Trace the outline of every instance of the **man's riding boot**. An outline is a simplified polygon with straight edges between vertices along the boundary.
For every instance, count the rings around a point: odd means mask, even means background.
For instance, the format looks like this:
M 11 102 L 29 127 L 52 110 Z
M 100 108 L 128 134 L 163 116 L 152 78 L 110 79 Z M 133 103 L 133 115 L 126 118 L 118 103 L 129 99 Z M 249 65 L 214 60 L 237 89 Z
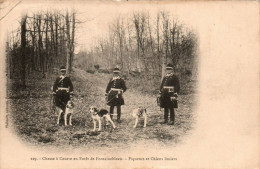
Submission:
M 120 123 L 121 123 L 120 116 L 121 118 L 121 113 L 118 113 L 117 116 L 117 122 Z
M 113 120 L 113 116 L 114 106 L 111 106 L 110 109 L 110 116 L 111 120 Z
M 165 120 L 160 123 L 162 124 L 167 124 L 168 120 L 166 118 Z
M 120 116 L 121 118 L 121 106 L 117 106 L 117 122 L 120 123 L 121 123 Z
M 117 122 L 120 123 L 121 123 L 120 116 L 122 114 L 118 114 L 117 117 Z
M 167 124 L 168 120 L 168 108 L 165 108 L 164 111 L 164 122 L 163 120 L 162 124 Z
M 171 120 L 169 123 L 169 125 L 174 125 L 174 121 Z
M 171 108 L 170 111 L 170 120 L 169 125 L 174 125 L 175 117 L 175 115 L 174 108 Z

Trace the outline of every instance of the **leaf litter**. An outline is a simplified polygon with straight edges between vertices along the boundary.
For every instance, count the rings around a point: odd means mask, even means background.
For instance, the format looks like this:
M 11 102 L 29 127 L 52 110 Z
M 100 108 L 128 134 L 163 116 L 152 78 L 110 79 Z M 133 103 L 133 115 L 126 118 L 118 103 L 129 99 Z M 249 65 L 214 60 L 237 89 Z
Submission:
M 180 142 L 181 138 L 189 134 L 193 126 L 194 116 L 192 109 L 194 104 L 194 93 L 179 96 L 179 108 L 175 113 L 176 120 L 174 126 L 164 125 L 160 123 L 163 119 L 163 111 L 156 104 L 156 95 L 150 94 L 145 94 L 132 88 L 126 91 L 124 95 L 126 105 L 122 106 L 122 116 L 121 114 L 122 123 L 115 122 L 117 128 L 113 129 L 110 125 L 103 129 L 102 132 L 92 132 L 93 124 L 91 117 L 88 113 L 88 108 L 93 105 L 99 108 L 105 108 L 109 110 L 105 103 L 105 88 L 112 75 L 99 73 L 91 74 L 79 69 L 75 68 L 72 77 L 75 88 L 73 100 L 75 104 L 74 113 L 72 117 L 72 122 L 73 126 L 59 126 L 56 124 L 57 116 L 50 108 L 51 98 L 47 90 L 41 91 L 37 87 L 37 91 L 25 92 L 21 92 L 22 94 L 26 93 L 26 97 L 21 97 L 16 94 L 8 102 L 11 108 L 11 117 L 16 132 L 25 140 L 31 144 L 49 145 L 62 148 L 65 146 L 76 147 L 85 146 L 96 146 L 112 148 L 115 147 L 129 147 L 134 144 L 145 141 L 147 146 L 153 147 L 154 143 L 165 146 L 165 144 L 174 145 Z M 135 107 L 153 105 L 147 108 L 148 116 L 148 123 L 146 128 L 143 128 L 143 119 L 140 120 L 137 128 L 133 129 L 134 121 L 131 112 Z M 47 81 L 41 85 L 47 85 L 51 86 L 53 81 Z

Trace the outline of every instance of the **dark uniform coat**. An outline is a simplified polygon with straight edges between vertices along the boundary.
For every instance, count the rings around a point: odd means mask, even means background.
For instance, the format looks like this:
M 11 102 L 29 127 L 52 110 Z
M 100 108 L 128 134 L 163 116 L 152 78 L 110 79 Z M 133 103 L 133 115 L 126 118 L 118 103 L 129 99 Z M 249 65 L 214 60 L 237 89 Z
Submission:
M 177 76 L 173 74 L 171 74 L 164 76 L 164 77 L 161 84 L 160 88 L 161 96 L 160 107 L 165 108 L 178 108 L 177 100 L 173 101 L 171 99 L 174 95 L 174 93 L 179 93 L 180 87 L 179 80 Z M 173 92 L 169 92 L 169 90 L 162 88 L 166 86 L 170 87 L 174 87 L 174 91 Z
M 65 110 L 65 107 L 67 103 L 70 99 L 70 92 L 74 91 L 73 90 L 73 85 L 69 77 L 65 76 L 59 76 L 61 77 L 57 77 L 55 82 L 53 86 L 53 92 L 57 93 L 56 94 L 55 99 L 55 105 L 59 107 L 63 110 Z M 59 88 L 68 88 L 68 90 L 59 90 Z
M 106 93 L 108 94 L 107 100 L 107 102 L 108 100 L 107 105 L 112 106 L 117 106 L 124 105 L 124 100 L 122 96 L 122 93 L 119 93 L 115 91 L 111 91 L 111 88 L 122 89 L 123 93 L 124 92 L 127 90 L 125 83 L 125 82 L 122 78 L 118 77 L 119 78 L 112 78 L 109 82 L 106 89 Z

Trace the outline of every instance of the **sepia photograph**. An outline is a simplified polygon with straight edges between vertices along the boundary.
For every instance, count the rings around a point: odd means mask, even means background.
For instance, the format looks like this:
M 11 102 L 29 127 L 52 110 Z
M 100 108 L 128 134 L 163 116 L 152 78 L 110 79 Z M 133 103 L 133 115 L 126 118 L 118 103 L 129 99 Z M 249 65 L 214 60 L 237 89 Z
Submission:
M 3 82 L 1 93 L 1 155 L 0 168 L 56 168 L 60 167 L 65 168 L 258 168 L 260 164 L 259 157 L 259 10 L 259 2 L 206 1 L 192 2 L 115 0 L 105 1 L 20 1 L 12 0 L 1 2 L 1 78 Z
M 116 12 L 108 11 L 103 14 L 97 13 L 88 17 L 84 17 L 88 10 L 64 9 L 53 9 L 49 8 L 35 11 L 31 10 L 22 16 L 16 27 L 8 33 L 6 45 L 6 60 L 8 109 L 17 135 L 27 143 L 42 146 L 48 144 L 59 148 L 79 146 L 89 146 L 94 148 L 107 147 L 116 149 L 129 147 L 145 140 L 146 144 L 176 144 L 181 141 L 181 138 L 189 133 L 195 120 L 193 111 L 196 83 L 198 74 L 197 70 L 197 36 L 195 30 L 190 25 L 185 25 L 169 11 L 161 9 L 156 11 L 130 9 L 126 12 Z M 111 13 L 109 17 L 103 18 L 105 13 Z M 97 29 L 88 28 L 89 25 Z M 102 28 L 102 32 L 96 30 Z M 178 112 L 178 107 L 182 108 Z

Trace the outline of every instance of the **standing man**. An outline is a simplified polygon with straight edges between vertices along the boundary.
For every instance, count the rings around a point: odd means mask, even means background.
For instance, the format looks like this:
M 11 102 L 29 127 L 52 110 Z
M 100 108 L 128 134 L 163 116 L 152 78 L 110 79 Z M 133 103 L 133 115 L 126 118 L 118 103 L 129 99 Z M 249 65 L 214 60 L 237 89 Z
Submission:
M 174 108 L 178 108 L 178 106 L 177 99 L 180 88 L 179 80 L 177 76 L 174 74 L 173 65 L 171 64 L 167 64 L 166 69 L 166 74 L 164 77 L 160 86 L 161 100 L 161 107 L 164 108 L 164 122 L 162 123 L 166 124 L 168 121 L 168 115 L 170 110 L 170 120 L 169 124 L 174 126 L 175 116 Z
M 63 66 L 61 66 L 60 69 L 61 75 L 58 77 L 56 79 L 53 86 L 53 93 L 55 96 L 55 106 L 59 109 L 57 110 L 62 111 L 61 118 L 62 116 L 61 121 L 65 120 L 64 119 L 65 108 L 67 103 L 70 99 L 70 98 L 73 94 L 73 85 L 70 78 L 64 74 L 66 74 L 66 68 Z M 63 124 L 65 123 L 60 122 Z
M 124 100 L 122 96 L 123 92 L 125 92 L 127 88 L 126 87 L 125 82 L 119 75 L 120 72 L 118 68 L 114 68 L 113 75 L 113 77 L 109 82 L 106 89 L 107 103 L 110 107 L 110 113 L 112 121 L 113 119 L 113 113 L 115 105 L 117 108 L 117 122 L 120 123 L 121 123 L 120 119 L 121 115 L 121 105 L 124 105 Z

